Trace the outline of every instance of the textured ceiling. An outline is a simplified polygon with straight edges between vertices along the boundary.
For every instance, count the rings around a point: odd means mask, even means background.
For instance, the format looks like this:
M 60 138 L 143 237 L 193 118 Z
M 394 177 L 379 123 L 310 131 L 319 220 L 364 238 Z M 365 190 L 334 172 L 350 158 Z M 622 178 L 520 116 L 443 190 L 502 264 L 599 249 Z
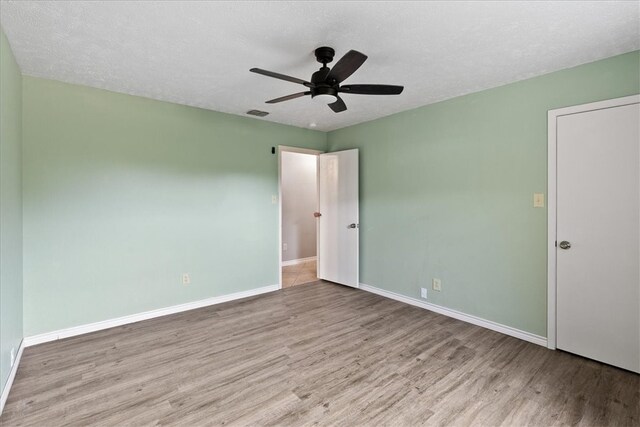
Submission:
M 332 130 L 442 100 L 634 50 L 640 49 L 639 2 L 288 2 L 86 1 L 1 1 L 1 22 L 24 74 L 79 84 L 236 114 L 257 108 L 271 112 L 264 120 L 304 127 Z M 323 44 L 334 48 L 338 58 L 351 48 L 369 55 L 368 61 L 345 83 L 381 83 L 405 85 L 405 92 L 398 96 L 343 95 L 349 110 L 337 114 L 305 97 L 272 106 L 263 101 L 306 89 L 301 86 L 248 72 L 253 66 L 308 79 L 318 67 L 312 51 Z

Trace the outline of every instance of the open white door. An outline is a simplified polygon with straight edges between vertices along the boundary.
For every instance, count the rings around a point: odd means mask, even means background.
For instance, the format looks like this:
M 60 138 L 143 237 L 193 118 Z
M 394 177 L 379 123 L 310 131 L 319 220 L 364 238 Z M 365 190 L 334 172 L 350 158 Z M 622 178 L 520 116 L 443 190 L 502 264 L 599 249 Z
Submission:
M 359 216 L 358 153 L 357 149 L 323 154 L 319 154 L 319 204 L 320 210 L 318 244 L 318 277 L 325 280 L 357 288 L 359 284 L 358 266 L 359 254 Z

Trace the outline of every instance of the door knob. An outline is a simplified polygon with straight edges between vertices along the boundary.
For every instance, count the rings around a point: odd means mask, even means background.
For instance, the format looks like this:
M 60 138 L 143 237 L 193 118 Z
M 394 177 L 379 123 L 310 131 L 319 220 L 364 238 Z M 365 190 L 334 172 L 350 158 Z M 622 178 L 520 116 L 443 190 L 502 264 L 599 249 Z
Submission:
M 352 223 L 348 225 L 347 228 L 352 229 L 358 228 L 356 227 L 358 226 L 354 223 Z
M 567 241 L 561 241 L 559 245 L 560 248 L 563 249 L 570 249 L 571 247 L 571 243 Z

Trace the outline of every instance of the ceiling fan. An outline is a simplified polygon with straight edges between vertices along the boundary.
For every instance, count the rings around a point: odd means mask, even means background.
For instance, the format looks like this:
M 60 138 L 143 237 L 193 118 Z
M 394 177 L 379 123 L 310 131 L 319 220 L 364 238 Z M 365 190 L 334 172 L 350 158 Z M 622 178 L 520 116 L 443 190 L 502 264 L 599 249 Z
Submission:
M 266 103 L 272 104 L 290 100 L 309 95 L 316 101 L 326 104 L 336 113 L 347 110 L 346 105 L 339 95 L 340 93 L 349 94 L 374 95 L 398 95 L 404 90 L 403 86 L 372 84 L 363 84 L 339 85 L 355 72 L 366 60 L 367 56 L 355 50 L 350 50 L 330 69 L 326 65 L 334 60 L 335 50 L 329 47 L 320 47 L 315 50 L 316 60 L 321 63 L 322 67 L 314 73 L 309 81 L 257 68 L 249 69 L 252 72 L 287 81 L 304 85 L 310 90 L 289 95 L 266 101 Z

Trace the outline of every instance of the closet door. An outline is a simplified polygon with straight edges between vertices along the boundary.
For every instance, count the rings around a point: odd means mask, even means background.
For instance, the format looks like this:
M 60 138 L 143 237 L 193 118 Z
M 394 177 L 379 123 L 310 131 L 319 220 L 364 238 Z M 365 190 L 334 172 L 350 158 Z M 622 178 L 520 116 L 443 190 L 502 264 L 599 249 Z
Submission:
M 557 118 L 557 295 L 557 348 L 640 373 L 640 163 L 640 106 L 634 104 L 564 115 Z

